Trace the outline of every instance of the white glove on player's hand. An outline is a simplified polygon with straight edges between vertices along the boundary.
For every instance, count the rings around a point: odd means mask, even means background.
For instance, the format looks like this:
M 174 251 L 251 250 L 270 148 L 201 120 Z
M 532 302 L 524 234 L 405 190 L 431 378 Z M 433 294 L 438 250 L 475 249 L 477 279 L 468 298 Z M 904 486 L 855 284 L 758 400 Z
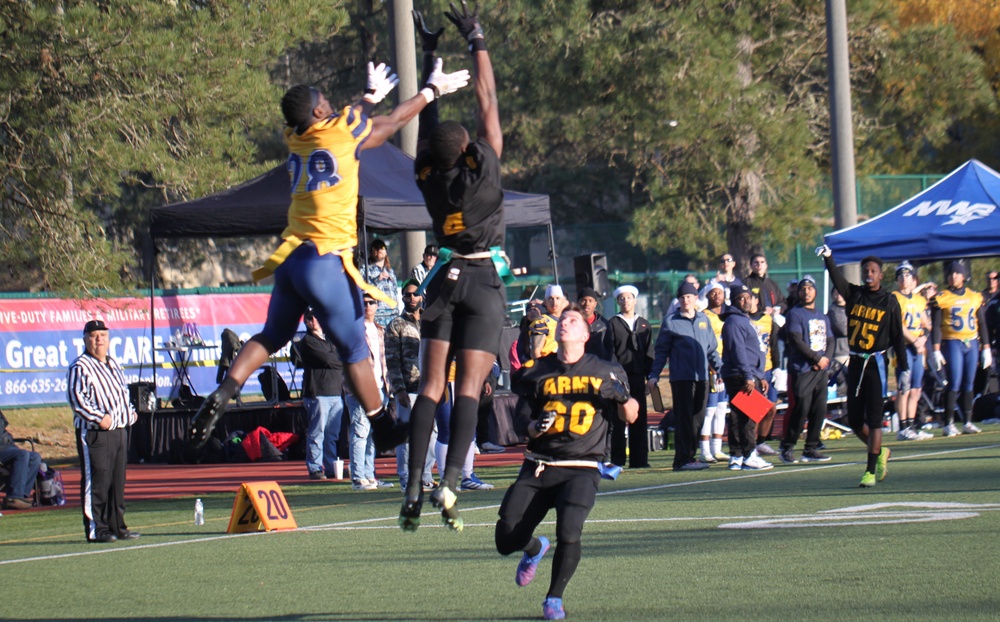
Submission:
M 557 415 L 555 411 L 548 410 L 550 411 L 544 411 L 539 419 L 534 424 L 535 429 L 539 434 L 543 434 L 549 430 L 553 425 Z
M 427 85 L 431 87 L 434 91 L 435 97 L 439 97 L 448 94 L 452 93 L 467 85 L 470 79 L 470 75 L 469 71 L 464 69 L 450 74 L 445 74 L 442 69 L 444 61 L 440 58 L 436 58 L 434 68 L 427 80 Z
M 931 364 L 934 370 L 939 372 L 945 364 L 945 360 L 943 354 L 939 351 L 933 351 L 931 355 Z
M 368 78 L 366 94 L 364 95 L 364 99 L 373 104 L 380 103 L 393 89 L 398 84 L 399 80 L 396 74 L 391 73 L 391 68 L 383 63 L 381 63 L 376 67 L 372 62 L 368 62 Z
M 981 355 L 981 365 L 982 369 L 986 369 L 993 365 L 993 361 L 991 349 L 987 348 L 982 350 Z
M 775 311 L 772 315 L 772 322 L 780 328 L 784 326 L 786 322 L 786 318 L 778 311 Z
M 816 255 L 822 257 L 828 257 L 832 256 L 832 251 L 828 245 L 824 244 L 815 249 Z

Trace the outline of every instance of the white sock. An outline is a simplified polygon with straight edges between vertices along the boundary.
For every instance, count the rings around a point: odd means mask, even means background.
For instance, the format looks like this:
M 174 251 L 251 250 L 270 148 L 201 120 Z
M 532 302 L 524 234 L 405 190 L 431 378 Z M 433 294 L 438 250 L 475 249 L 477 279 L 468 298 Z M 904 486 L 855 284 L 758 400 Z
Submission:
M 721 453 L 722 443 L 722 439 L 718 437 L 713 437 L 710 441 L 711 452 L 713 456 Z
M 709 457 L 713 456 L 710 449 L 710 441 L 706 439 L 700 439 L 700 447 L 702 456 Z
M 474 442 L 470 444 L 462 470 L 462 475 L 463 479 L 469 478 L 473 471 L 475 452 L 475 445 Z
M 442 478 L 445 471 L 446 460 L 447 460 L 448 445 L 437 441 L 435 443 L 435 454 L 437 461 L 437 466 L 440 477 Z

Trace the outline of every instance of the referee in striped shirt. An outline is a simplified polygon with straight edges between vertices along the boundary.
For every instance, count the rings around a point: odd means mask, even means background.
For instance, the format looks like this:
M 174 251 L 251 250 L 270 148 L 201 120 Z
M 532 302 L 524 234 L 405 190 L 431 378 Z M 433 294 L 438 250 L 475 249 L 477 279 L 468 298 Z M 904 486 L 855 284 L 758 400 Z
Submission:
M 89 542 L 107 543 L 138 538 L 140 534 L 128 529 L 124 520 L 124 496 L 127 455 L 127 428 L 136 422 L 137 414 L 130 401 L 128 388 L 122 368 L 108 353 L 110 341 L 108 328 L 102 320 L 90 320 L 84 327 L 85 352 L 72 362 L 68 374 L 68 400 L 74 413 L 74 424 L 81 469 L 81 499 L 85 534 Z

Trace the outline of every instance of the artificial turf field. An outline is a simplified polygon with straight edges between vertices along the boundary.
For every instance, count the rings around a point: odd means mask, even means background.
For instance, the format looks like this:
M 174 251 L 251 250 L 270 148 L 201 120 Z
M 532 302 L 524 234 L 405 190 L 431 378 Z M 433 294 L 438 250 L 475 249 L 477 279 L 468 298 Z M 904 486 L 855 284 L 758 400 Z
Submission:
M 918 442 L 888 442 L 893 451 L 888 478 L 873 489 L 858 489 L 864 448 L 853 437 L 827 442 L 830 464 L 780 465 L 766 472 L 728 472 L 721 464 L 702 472 L 675 473 L 670 470 L 670 452 L 651 453 L 653 469 L 625 472 L 617 482 L 605 482 L 583 534 L 583 559 L 563 598 L 569 620 L 919 620 L 1000 619 L 1000 426 L 985 426 L 983 434 Z M 206 525 L 193 526 L 191 498 L 131 503 L 128 508 L 129 527 L 144 534 L 138 541 L 105 545 L 84 543 L 78 507 L 0 517 L 0 620 L 42 619 L 165 620 L 538 620 L 550 577 L 552 550 L 543 559 L 534 583 L 519 589 L 512 580 L 519 555 L 502 558 L 493 549 L 493 529 L 498 505 L 517 472 L 516 467 L 482 469 L 479 477 L 498 485 L 495 491 L 460 493 L 459 502 L 466 525 L 462 534 L 445 530 L 427 502 L 423 524 L 416 533 L 402 533 L 395 525 L 401 498 L 399 488 L 361 493 L 342 483 L 284 488 L 299 530 L 234 536 L 225 534 L 234 494 L 205 498 Z M 554 525 L 547 521 L 535 533 L 553 537 Z

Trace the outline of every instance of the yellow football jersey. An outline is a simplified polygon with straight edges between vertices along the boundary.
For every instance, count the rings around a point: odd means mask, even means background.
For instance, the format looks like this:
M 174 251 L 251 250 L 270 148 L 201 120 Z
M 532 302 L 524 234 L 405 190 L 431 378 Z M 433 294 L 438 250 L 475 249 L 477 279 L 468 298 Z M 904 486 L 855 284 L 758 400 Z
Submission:
M 921 294 L 914 294 L 906 295 L 899 291 L 892 292 L 896 297 L 900 307 L 903 327 L 907 331 L 914 334 L 918 337 L 923 335 L 922 322 L 927 316 L 927 305 L 926 300 Z
M 558 351 L 558 344 L 555 339 L 556 327 L 558 323 L 558 319 L 546 313 L 540 318 L 534 321 L 529 327 L 529 333 L 532 335 L 544 335 L 544 342 L 540 352 L 540 356 L 544 356 Z
M 723 345 L 721 337 L 723 325 L 723 321 L 718 314 L 706 308 L 704 312 L 708 318 L 712 329 L 715 334 L 717 341 L 717 350 L 720 356 L 723 354 Z
M 978 338 L 977 311 L 983 302 L 982 294 L 967 287 L 964 294 L 960 295 L 948 289 L 937 294 L 935 301 L 942 313 L 941 330 L 941 338 L 953 340 L 969 340 Z
M 360 145 L 370 134 L 372 127 L 371 120 L 352 107 L 346 107 L 339 114 L 317 123 L 300 135 L 290 128 L 285 130 L 285 138 L 290 152 L 287 164 L 292 190 L 287 227 L 282 234 L 283 239 L 293 235 L 302 240 L 312 240 L 321 256 L 332 251 L 350 249 L 357 245 L 357 207 L 359 184 Z

